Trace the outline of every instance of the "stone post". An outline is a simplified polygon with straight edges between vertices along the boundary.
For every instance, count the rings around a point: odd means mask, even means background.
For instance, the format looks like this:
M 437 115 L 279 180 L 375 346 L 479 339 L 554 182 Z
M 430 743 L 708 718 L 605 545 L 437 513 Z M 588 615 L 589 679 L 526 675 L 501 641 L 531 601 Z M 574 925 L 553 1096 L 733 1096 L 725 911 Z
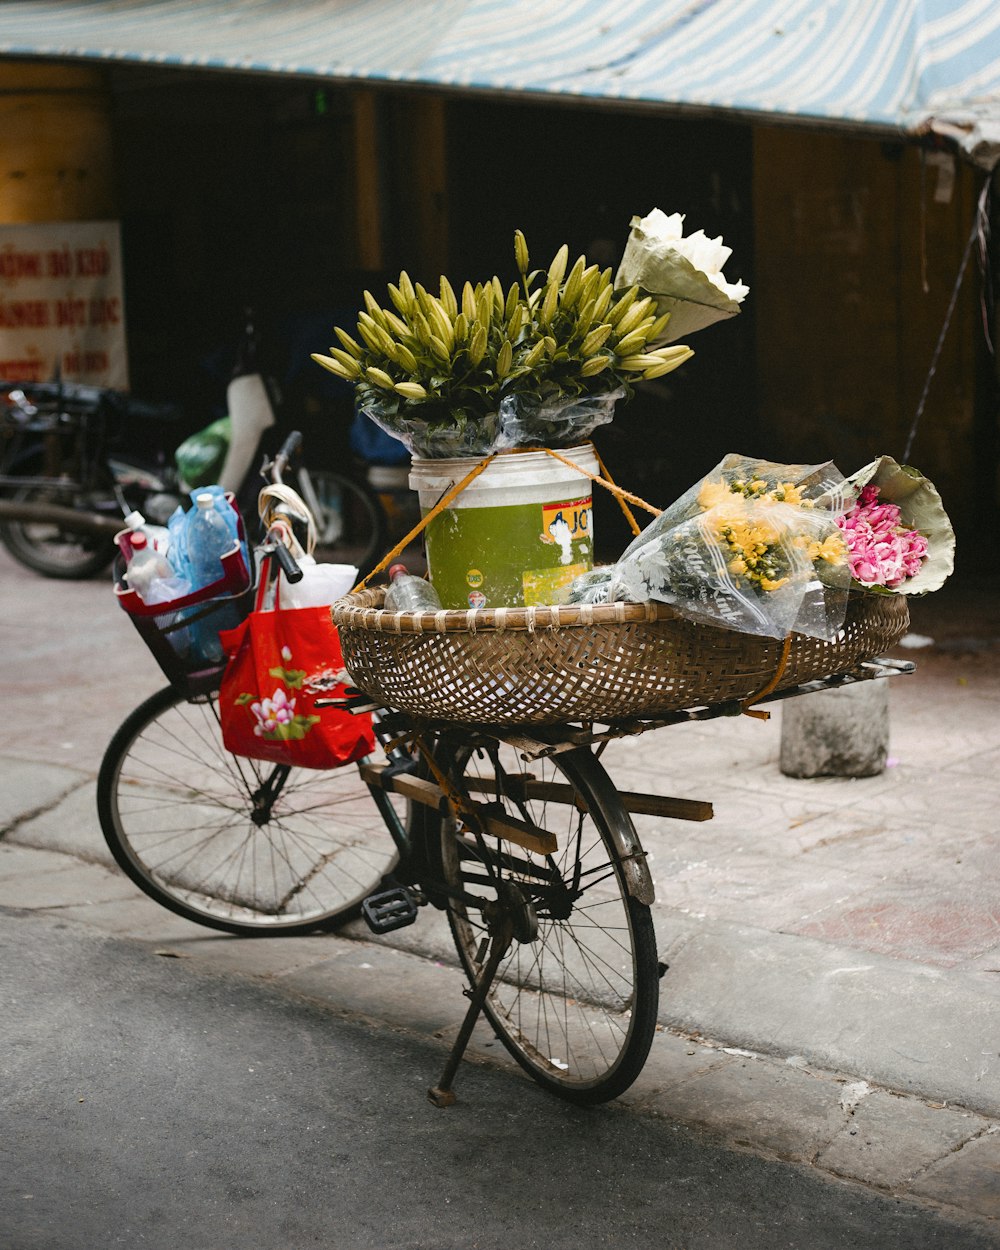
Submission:
M 867 777 L 880 774 L 885 768 L 888 751 L 889 729 L 888 681 L 883 678 L 856 683 L 790 699 L 781 704 L 781 738 L 780 769 L 787 777 L 804 778 L 824 776 Z

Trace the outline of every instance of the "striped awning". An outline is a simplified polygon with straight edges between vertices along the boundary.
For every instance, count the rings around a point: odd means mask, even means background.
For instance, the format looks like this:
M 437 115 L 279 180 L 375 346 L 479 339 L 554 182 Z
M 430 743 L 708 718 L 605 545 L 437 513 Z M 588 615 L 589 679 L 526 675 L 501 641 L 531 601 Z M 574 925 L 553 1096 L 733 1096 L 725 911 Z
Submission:
M 898 134 L 937 129 L 953 135 L 975 160 L 989 167 L 1000 157 L 1000 0 L 298 0 L 6 0 L 0 7 L 0 55 L 75 58 L 305 75 L 317 78 L 435 85 L 469 90 L 654 104 L 675 111 L 767 118 L 787 117 Z

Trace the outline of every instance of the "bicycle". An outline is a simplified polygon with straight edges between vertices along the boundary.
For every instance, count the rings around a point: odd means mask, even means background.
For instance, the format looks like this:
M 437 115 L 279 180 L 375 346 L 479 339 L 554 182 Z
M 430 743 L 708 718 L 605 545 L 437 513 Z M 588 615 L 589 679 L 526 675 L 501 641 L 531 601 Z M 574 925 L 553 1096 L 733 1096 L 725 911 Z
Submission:
M 128 717 L 108 745 L 97 784 L 101 828 L 115 859 L 136 885 L 169 910 L 215 929 L 241 934 L 326 932 L 361 913 L 376 934 L 411 925 L 425 906 L 445 911 L 461 966 L 470 982 L 470 1006 L 441 1078 L 428 1093 L 438 1106 L 453 1102 L 452 1081 L 480 1011 L 521 1067 L 548 1091 L 579 1104 L 597 1104 L 623 1094 L 641 1072 L 655 1034 L 662 963 L 658 959 L 651 912 L 653 885 L 630 812 L 699 820 L 711 817 L 711 805 L 650 794 L 619 793 L 599 760 L 601 745 L 613 736 L 736 712 L 732 700 L 598 729 L 594 724 L 523 727 L 456 725 L 431 713 L 415 716 L 357 691 L 345 701 L 355 713 L 372 715 L 378 750 L 354 766 L 318 774 L 231 756 L 222 743 L 216 688 L 186 689 L 177 683 L 148 699 Z M 836 679 L 861 680 L 914 667 L 886 661 Z M 826 680 L 764 695 L 763 702 L 824 687 Z M 267 558 L 288 560 L 272 542 Z

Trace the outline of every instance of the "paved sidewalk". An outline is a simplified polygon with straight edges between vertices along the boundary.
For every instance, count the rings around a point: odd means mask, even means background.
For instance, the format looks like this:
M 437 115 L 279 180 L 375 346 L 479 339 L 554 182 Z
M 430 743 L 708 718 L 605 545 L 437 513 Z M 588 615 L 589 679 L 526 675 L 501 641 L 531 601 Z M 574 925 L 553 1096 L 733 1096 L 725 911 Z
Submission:
M 779 772 L 780 711 L 766 724 L 745 718 L 672 728 L 608 747 L 603 760 L 620 787 L 713 801 L 716 819 L 702 824 L 636 818 L 658 888 L 655 916 L 662 957 L 670 966 L 662 984 L 661 1030 L 644 1073 L 624 1102 L 636 1111 L 696 1124 L 726 1141 L 933 1205 L 1000 1230 L 1000 584 L 964 593 L 958 583 L 913 606 L 913 630 L 934 645 L 896 653 L 917 661 L 918 673 L 892 681 L 890 768 L 873 779 L 794 781 Z M 377 942 L 357 926 L 333 936 L 265 942 L 214 935 L 158 909 L 112 868 L 94 813 L 94 778 L 106 743 L 127 711 L 164 683 L 104 581 L 59 584 L 23 571 L 0 552 L 0 645 L 5 709 L 0 740 L 0 906 L 49 910 L 145 944 L 151 953 L 192 958 L 251 976 L 264 976 L 361 1017 L 446 1038 L 456 1029 L 464 1004 L 446 933 L 435 919 Z M 485 1063 L 507 1062 L 487 1033 L 478 1032 L 474 1056 Z

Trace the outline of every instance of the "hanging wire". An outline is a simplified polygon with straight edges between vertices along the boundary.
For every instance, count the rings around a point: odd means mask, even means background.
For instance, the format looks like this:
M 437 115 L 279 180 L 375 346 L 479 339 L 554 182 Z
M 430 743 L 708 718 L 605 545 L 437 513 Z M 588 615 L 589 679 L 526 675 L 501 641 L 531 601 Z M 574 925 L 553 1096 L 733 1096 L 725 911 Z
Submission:
M 918 427 L 924 411 L 932 379 L 935 375 L 944 341 L 947 334 L 973 246 L 978 242 L 978 250 L 980 270 L 985 273 L 988 267 L 989 213 L 989 200 L 991 180 L 987 179 L 978 200 L 973 223 L 963 254 L 949 303 L 903 453 L 903 464 L 908 463 Z M 989 327 L 989 312 L 985 299 L 980 302 L 987 342 L 991 355 L 994 350 Z
M 980 306 L 984 336 L 990 355 L 995 357 L 995 346 L 992 329 L 995 323 L 995 312 L 996 290 L 991 259 L 991 217 L 990 194 L 986 194 L 986 202 L 980 215 L 979 254 L 979 265 L 982 276 Z M 987 185 L 983 192 L 992 192 L 992 179 Z
M 926 190 L 927 178 L 926 174 L 927 160 L 927 150 L 921 146 L 920 153 L 920 182 L 919 189 L 920 209 L 919 222 L 920 244 L 920 277 L 922 290 L 925 295 L 929 294 L 930 288 L 927 273 L 927 227 Z

